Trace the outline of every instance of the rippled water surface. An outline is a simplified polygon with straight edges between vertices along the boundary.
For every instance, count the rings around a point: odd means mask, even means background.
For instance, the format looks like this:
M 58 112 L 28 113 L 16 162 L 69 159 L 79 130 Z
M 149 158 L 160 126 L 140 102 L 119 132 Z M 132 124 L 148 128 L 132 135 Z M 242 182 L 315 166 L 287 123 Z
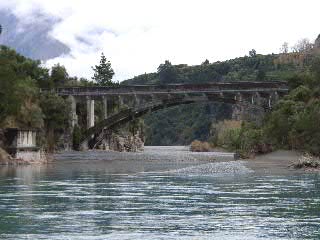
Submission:
M 94 152 L 84 154 L 74 153 L 58 155 L 57 161 L 46 166 L 30 166 L 15 168 L 0 168 L 0 239 L 179 239 L 320 239 L 320 174 L 289 172 L 279 175 L 255 173 L 243 162 L 215 162 L 212 154 L 197 154 L 189 153 L 178 148 L 149 148 L 146 153 L 132 154 L 125 154 Z

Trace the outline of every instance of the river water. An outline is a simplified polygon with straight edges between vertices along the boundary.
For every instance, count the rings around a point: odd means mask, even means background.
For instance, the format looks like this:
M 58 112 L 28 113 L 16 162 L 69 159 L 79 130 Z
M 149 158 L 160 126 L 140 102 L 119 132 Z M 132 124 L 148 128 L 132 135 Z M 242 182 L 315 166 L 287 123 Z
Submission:
M 203 153 L 190 153 L 181 147 L 150 147 L 143 153 L 112 153 L 98 152 L 57 154 L 55 161 L 47 165 L 0 168 L 0 239 L 141 239 L 281 239 L 320 239 L 320 174 L 299 172 L 288 170 L 278 172 L 253 170 L 245 161 L 223 162 L 231 156 L 227 154 Z

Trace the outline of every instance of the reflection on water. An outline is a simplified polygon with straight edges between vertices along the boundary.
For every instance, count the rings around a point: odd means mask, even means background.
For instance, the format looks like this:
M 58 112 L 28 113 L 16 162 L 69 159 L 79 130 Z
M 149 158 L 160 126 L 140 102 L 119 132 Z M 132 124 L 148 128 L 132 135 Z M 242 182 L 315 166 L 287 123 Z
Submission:
M 165 151 L 161 148 L 151 150 L 141 154 L 114 154 L 110 157 L 102 153 L 91 152 L 87 157 L 72 153 L 58 156 L 59 161 L 47 166 L 30 166 L 14 168 L 0 168 L 0 239 L 142 239 L 236 239 L 320 239 L 320 177 L 316 174 L 289 174 L 282 176 L 258 175 L 250 171 L 239 163 L 218 164 L 212 163 L 212 156 L 204 154 L 193 154 L 176 149 Z M 203 175 L 203 169 L 214 168 L 214 172 L 206 171 Z M 103 161 L 96 159 L 109 159 Z

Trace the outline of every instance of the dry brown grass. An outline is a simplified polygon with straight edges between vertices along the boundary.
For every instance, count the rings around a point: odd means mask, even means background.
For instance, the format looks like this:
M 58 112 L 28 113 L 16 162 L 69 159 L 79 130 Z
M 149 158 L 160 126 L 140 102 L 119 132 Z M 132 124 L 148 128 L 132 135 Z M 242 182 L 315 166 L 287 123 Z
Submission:
M 212 149 L 209 143 L 207 142 L 203 142 L 196 140 L 195 140 L 191 143 L 190 148 L 190 150 L 194 152 L 208 152 L 212 150 Z

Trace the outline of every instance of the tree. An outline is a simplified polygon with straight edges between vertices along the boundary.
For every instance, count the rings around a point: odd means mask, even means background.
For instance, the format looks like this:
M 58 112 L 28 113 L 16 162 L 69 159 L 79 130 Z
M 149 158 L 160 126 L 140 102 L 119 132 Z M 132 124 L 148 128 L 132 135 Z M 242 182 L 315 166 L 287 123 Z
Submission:
M 69 77 L 67 71 L 65 67 L 59 64 L 57 64 L 53 66 L 51 70 L 51 80 L 55 88 L 56 87 L 62 87 L 66 85 L 69 79 Z
M 284 53 L 284 54 L 288 53 L 288 48 L 289 50 L 288 43 L 289 42 L 284 42 L 281 47 L 280 49 L 280 53 Z
M 320 33 L 314 43 L 314 48 L 320 48 Z
M 255 57 L 256 55 L 256 50 L 255 49 L 251 49 L 253 50 L 249 51 L 249 56 L 251 57 Z
M 293 52 L 299 52 L 301 53 L 310 51 L 313 47 L 313 46 L 312 42 L 311 44 L 309 40 L 310 39 L 304 38 L 300 40 L 292 47 Z
M 256 80 L 260 80 L 261 81 L 265 80 L 266 76 L 266 74 L 264 70 L 260 69 L 259 68 L 257 75 Z
M 114 75 L 114 71 L 111 67 L 111 65 L 110 61 L 107 61 L 107 60 L 103 53 L 101 55 L 100 64 L 93 67 L 92 68 L 94 71 L 94 76 L 91 78 L 96 81 L 98 85 L 103 86 L 114 86 L 115 84 L 116 83 L 112 82 L 112 79 Z
M 177 73 L 175 68 L 171 63 L 170 61 L 166 60 L 164 64 L 160 64 L 158 68 L 159 79 L 161 83 L 172 83 L 176 81 L 177 79 Z
M 52 152 L 58 141 L 59 136 L 62 132 L 66 130 L 69 124 L 70 103 L 66 100 L 59 96 L 58 95 L 49 93 L 47 94 L 41 95 L 40 106 L 43 112 L 44 116 L 44 122 L 46 133 L 47 151 Z
M 204 65 L 209 65 L 210 63 L 208 59 L 205 60 L 205 61 L 200 64 Z
M 4 46 L 0 46 L 0 123 L 1 127 L 41 127 L 42 123 L 42 113 L 38 103 L 38 93 L 39 91 L 36 80 L 40 77 L 41 68 L 39 62 L 28 59 L 18 54 L 13 50 Z

